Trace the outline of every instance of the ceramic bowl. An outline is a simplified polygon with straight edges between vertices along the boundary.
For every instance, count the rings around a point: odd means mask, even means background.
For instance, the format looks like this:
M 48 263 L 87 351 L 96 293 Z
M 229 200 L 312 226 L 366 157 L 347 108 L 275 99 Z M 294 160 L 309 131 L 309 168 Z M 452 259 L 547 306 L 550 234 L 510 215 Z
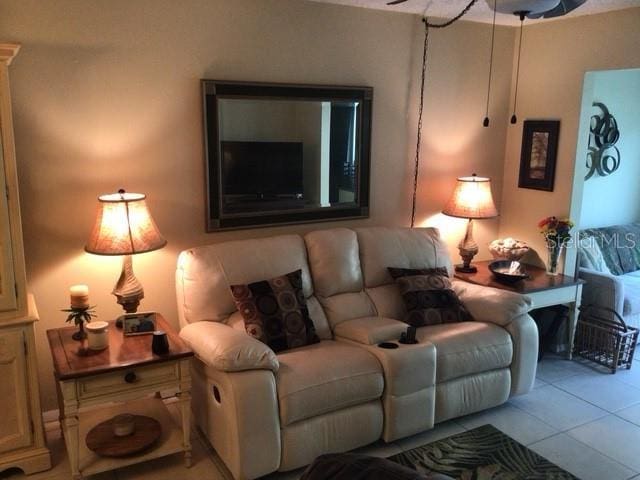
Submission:
M 523 265 L 517 261 L 503 260 L 499 260 L 491 263 L 488 268 L 493 273 L 497 280 L 506 283 L 514 283 L 529 277 L 525 270 Z

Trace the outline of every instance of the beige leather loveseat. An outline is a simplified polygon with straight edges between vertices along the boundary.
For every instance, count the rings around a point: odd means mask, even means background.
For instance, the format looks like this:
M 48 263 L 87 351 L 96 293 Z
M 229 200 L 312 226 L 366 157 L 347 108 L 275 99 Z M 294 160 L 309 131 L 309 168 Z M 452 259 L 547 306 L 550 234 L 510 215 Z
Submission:
M 197 353 L 193 366 L 193 408 L 196 421 L 236 479 L 255 478 L 277 470 L 286 471 L 309 464 L 319 454 L 351 450 L 382 438 L 388 442 L 432 428 L 435 423 L 502 404 L 511 396 L 525 393 L 532 388 L 536 368 L 538 333 L 529 313 L 529 299 L 516 294 L 454 281 L 452 286 L 476 321 L 443 324 L 418 328 L 419 343 L 388 350 L 376 346 L 382 341 L 397 340 L 408 325 L 400 321 L 407 314 L 398 288 L 386 267 L 415 268 L 446 267 L 451 273 L 451 262 L 436 229 L 375 228 L 339 229 L 313 231 L 305 236 L 287 235 L 260 239 L 228 242 L 190 249 L 179 254 L 176 283 L 181 335 Z M 263 280 L 302 269 L 303 290 L 320 342 L 276 354 L 265 345 L 245 333 L 243 321 L 234 303 L 228 286 Z

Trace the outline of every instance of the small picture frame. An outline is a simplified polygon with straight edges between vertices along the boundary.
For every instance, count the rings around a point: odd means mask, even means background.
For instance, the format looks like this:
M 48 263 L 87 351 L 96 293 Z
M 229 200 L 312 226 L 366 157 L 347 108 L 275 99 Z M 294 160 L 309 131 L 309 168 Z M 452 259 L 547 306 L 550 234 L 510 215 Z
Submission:
M 126 314 L 122 316 L 123 330 L 123 334 L 126 336 L 153 334 L 156 330 L 156 312 L 137 312 L 139 313 Z
M 552 192 L 554 187 L 560 120 L 528 120 L 524 122 L 518 187 Z

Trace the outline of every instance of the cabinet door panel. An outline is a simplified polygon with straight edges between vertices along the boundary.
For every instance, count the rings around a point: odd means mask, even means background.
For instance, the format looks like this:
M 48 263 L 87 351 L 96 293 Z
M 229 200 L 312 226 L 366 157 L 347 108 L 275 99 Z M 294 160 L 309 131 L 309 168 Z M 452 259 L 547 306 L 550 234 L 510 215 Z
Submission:
M 24 343 L 24 332 L 19 328 L 0 331 L 0 398 L 4 407 L 0 415 L 0 453 L 28 446 L 32 443 L 32 436 L 29 417 L 29 401 L 27 391 L 27 368 Z
M 17 303 L 15 287 L 15 280 L 13 270 L 13 254 L 11 240 L 11 229 L 8 204 L 5 172 L 4 168 L 0 168 L 0 224 L 2 228 L 0 228 L 0 311 L 9 311 L 17 309 Z M 3 156 L 2 127 L 0 124 L 0 166 L 4 166 Z

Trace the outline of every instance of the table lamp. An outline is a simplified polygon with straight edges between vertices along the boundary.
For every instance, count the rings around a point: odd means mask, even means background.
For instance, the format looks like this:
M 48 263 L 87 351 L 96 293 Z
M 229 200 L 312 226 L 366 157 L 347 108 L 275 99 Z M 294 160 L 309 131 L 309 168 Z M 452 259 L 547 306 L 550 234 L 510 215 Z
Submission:
M 459 177 L 452 195 L 441 213 L 449 216 L 468 219 L 465 237 L 460 241 L 458 248 L 464 264 L 455 266 L 456 271 L 468 273 L 477 272 L 476 266 L 471 265 L 472 258 L 478 253 L 478 246 L 473 237 L 473 220 L 491 218 L 499 216 L 492 197 L 490 179 L 485 177 L 478 177 L 475 173 L 469 177 Z
M 144 294 L 142 285 L 133 273 L 131 255 L 148 252 L 162 248 L 167 243 L 160 233 L 147 207 L 145 200 L 145 195 L 137 193 L 128 193 L 121 189 L 116 193 L 99 196 L 96 220 L 85 249 L 89 253 L 100 255 L 123 255 L 122 271 L 112 293 L 117 299 L 117 303 L 121 305 L 126 313 L 135 313 Z

